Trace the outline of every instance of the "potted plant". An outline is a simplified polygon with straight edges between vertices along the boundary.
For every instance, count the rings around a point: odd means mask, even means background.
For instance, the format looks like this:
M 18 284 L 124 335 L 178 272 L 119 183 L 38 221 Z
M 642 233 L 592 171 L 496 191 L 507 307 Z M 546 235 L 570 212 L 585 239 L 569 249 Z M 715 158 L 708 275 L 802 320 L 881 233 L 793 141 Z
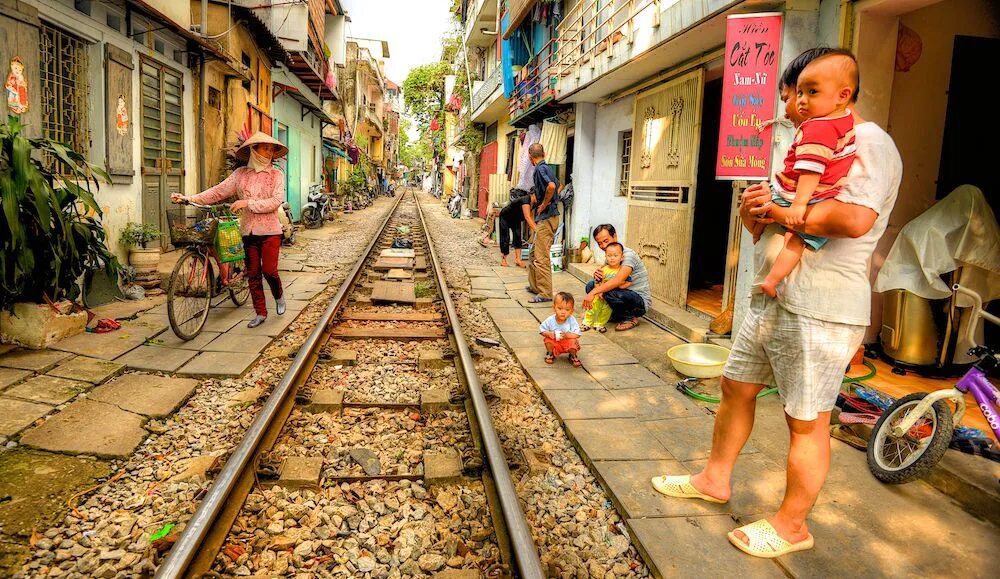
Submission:
M 147 247 L 148 243 L 158 238 L 162 234 L 152 225 L 128 222 L 120 234 L 120 242 L 129 247 L 129 263 L 140 272 L 155 271 L 158 267 L 160 256 L 160 246 Z
M 0 339 L 35 348 L 43 348 L 66 336 L 82 332 L 86 325 L 88 315 L 72 302 L 81 292 L 77 281 L 89 271 L 103 269 L 112 280 L 117 276 L 118 262 L 106 245 L 106 233 L 101 223 L 102 211 L 93 194 L 99 187 L 98 176 L 110 183 L 110 178 L 105 171 L 87 162 L 83 156 L 61 144 L 48 139 L 29 139 L 23 133 L 23 126 L 17 116 L 10 116 L 6 124 L 0 124 L 0 293 Z M 42 157 L 56 161 L 58 172 L 42 163 Z

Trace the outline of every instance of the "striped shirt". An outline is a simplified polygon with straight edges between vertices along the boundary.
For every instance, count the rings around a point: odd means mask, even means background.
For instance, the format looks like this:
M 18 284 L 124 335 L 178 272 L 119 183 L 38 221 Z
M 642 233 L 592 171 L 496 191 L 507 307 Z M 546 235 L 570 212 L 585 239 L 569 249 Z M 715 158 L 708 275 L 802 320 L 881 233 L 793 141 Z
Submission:
M 847 109 L 843 115 L 836 117 L 821 117 L 804 121 L 796 133 L 794 141 L 785 159 L 784 170 L 776 175 L 774 184 L 776 193 L 789 202 L 794 200 L 799 177 L 804 172 L 821 174 L 820 181 L 811 197 L 810 203 L 836 196 L 845 183 L 855 156 L 854 118 L 851 111 Z
M 626 247 L 623 254 L 623 260 L 622 265 L 630 267 L 632 271 L 630 275 L 631 285 L 628 289 L 637 293 L 642 297 L 644 303 L 647 311 L 652 307 L 652 301 L 648 273 L 640 256 L 633 250 Z

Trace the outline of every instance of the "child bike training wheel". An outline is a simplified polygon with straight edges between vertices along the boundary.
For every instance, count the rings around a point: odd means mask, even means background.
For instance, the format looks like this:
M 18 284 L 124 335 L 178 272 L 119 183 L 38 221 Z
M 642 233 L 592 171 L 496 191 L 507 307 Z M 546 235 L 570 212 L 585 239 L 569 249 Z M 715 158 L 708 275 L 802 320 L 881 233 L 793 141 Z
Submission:
M 180 258 L 173 270 L 167 293 L 168 319 L 173 332 L 182 340 L 191 340 L 199 334 L 204 326 L 211 306 L 212 290 L 215 282 L 213 269 L 207 256 L 196 251 L 188 251 Z
M 867 461 L 870 470 L 875 477 L 884 483 L 897 484 L 906 483 L 925 475 L 937 464 L 949 446 L 953 431 L 953 416 L 945 400 L 936 401 L 914 424 L 902 437 L 893 436 L 892 429 L 911 413 L 927 393 L 914 393 L 899 399 L 885 411 L 875 425 L 867 445 Z
M 248 301 L 250 294 L 249 286 L 247 276 L 247 270 L 245 260 L 238 260 L 227 264 L 229 279 L 228 290 L 231 301 L 238 307 L 242 306 Z

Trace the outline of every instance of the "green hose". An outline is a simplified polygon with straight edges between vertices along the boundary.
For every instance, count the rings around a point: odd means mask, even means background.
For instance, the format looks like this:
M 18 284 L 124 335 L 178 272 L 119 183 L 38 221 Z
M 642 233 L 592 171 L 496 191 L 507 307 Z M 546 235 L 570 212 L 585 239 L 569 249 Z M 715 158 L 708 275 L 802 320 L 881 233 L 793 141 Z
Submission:
M 718 398 L 699 393 L 691 389 L 685 380 L 677 382 L 676 388 L 686 395 L 697 400 L 710 403 L 717 404 L 722 401 Z M 862 362 L 870 371 L 869 373 L 859 377 L 846 377 L 842 380 L 842 384 L 849 383 L 862 382 L 870 379 L 876 375 L 876 369 L 873 363 L 869 362 L 867 359 Z M 771 387 L 763 390 L 755 397 L 758 399 L 775 393 L 779 390 L 775 387 Z

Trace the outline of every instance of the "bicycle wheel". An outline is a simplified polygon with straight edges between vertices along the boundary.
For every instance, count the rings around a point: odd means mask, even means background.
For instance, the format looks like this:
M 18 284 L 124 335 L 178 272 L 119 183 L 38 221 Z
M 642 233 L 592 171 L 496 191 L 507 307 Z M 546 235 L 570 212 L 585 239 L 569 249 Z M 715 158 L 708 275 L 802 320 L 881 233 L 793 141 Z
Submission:
M 247 269 L 245 261 L 243 259 L 225 264 L 228 269 L 229 282 L 227 286 L 231 301 L 238 307 L 243 306 L 249 298 L 250 292 L 246 273 Z
M 867 445 L 867 460 L 870 471 L 880 481 L 892 484 L 902 484 L 924 476 L 937 464 L 949 446 L 953 431 L 953 416 L 945 400 L 938 400 L 902 437 L 893 436 L 892 429 L 911 413 L 927 393 L 914 393 L 899 399 L 885 411 L 876 424 Z
M 322 217 L 319 212 L 315 207 L 308 207 L 302 210 L 302 221 L 308 229 L 319 228 L 322 224 Z
M 168 287 L 167 300 L 168 319 L 173 332 L 182 340 L 191 340 L 199 334 L 204 326 L 211 305 L 212 291 L 215 282 L 214 274 L 207 256 L 199 251 L 189 250 L 183 254 L 174 267 Z

